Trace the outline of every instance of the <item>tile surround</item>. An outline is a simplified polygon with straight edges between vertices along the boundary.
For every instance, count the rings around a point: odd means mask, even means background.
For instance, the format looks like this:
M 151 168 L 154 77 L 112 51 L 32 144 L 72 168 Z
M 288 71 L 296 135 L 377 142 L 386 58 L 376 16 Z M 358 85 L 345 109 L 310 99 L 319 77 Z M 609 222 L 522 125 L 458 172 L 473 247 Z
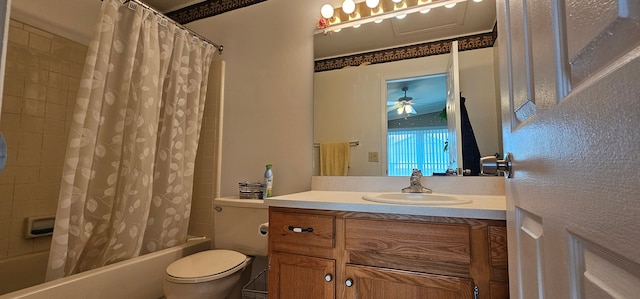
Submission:
M 8 158 L 7 167 L 0 175 L 0 259 L 21 255 L 36 251 L 48 249 L 50 245 L 50 237 L 31 239 L 23 239 L 24 218 L 32 216 L 53 215 L 56 210 L 64 157 L 75 97 L 87 49 L 86 46 L 60 37 L 16 20 L 11 20 L 9 30 L 6 69 L 0 130 L 8 141 Z
M 23 225 L 25 217 L 56 214 L 57 204 L 63 164 L 71 120 L 87 47 L 15 20 L 11 20 L 9 30 L 7 60 L 0 130 L 5 136 L 9 150 L 7 167 L 0 175 L 0 259 L 7 258 L 47 249 L 50 245 L 50 237 L 46 237 L 28 240 L 23 238 Z M 215 117 L 219 108 L 207 101 L 195 169 L 193 202 L 188 234 L 208 236 L 213 239 L 213 208 L 216 147 L 214 141 L 218 133 Z

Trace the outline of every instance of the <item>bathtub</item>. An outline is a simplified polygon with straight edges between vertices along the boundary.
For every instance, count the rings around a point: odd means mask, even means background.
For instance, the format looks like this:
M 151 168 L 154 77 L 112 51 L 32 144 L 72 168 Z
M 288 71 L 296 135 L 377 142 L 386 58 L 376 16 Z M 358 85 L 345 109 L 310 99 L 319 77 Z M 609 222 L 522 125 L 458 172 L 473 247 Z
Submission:
M 110 299 L 120 298 L 135 299 L 154 299 L 163 297 L 162 284 L 166 267 L 172 262 L 182 257 L 201 251 L 211 249 L 211 240 L 207 238 L 192 238 L 184 244 L 99 268 L 56 280 L 40 284 L 4 295 L 0 295 L 0 299 L 18 298 L 41 299 L 64 299 L 77 298 Z M 19 270 L 14 272 L 23 272 L 20 266 Z M 45 255 L 48 257 L 48 250 Z
M 45 277 L 49 252 L 48 250 L 45 250 L 0 260 L 0 295 L 5 294 L 10 292 L 43 283 L 45 281 Z

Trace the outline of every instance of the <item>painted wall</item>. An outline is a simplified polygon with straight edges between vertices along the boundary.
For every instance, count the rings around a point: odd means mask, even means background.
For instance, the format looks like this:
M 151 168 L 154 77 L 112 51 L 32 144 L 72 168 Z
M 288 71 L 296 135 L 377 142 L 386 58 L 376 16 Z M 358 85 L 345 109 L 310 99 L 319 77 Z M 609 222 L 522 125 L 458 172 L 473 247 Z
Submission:
M 313 128 L 313 32 L 320 5 L 312 4 L 319 1 L 271 0 L 191 23 L 187 26 L 214 41 L 224 45 L 224 53 L 216 58 L 226 61 L 224 101 L 224 117 L 222 143 L 221 196 L 238 195 L 238 183 L 245 181 L 261 181 L 267 163 L 273 163 L 274 181 L 274 194 L 279 195 L 296 192 L 310 190 L 312 166 Z
M 386 99 L 382 91 L 382 86 L 386 80 L 445 73 L 450 55 L 437 55 L 422 58 L 316 73 L 314 79 L 314 97 L 321 100 L 314 102 L 315 119 L 315 142 L 346 141 L 360 140 L 360 146 L 352 147 L 349 175 L 386 175 L 386 169 L 383 145 L 386 114 Z M 459 52 L 460 76 L 460 84 L 469 114 L 481 155 L 492 155 L 501 151 L 500 130 L 497 129 L 500 122 L 497 110 L 499 104 L 494 85 L 493 48 Z M 314 175 L 319 175 L 318 149 L 314 149 Z M 368 162 L 368 152 L 380 152 L 379 162 Z

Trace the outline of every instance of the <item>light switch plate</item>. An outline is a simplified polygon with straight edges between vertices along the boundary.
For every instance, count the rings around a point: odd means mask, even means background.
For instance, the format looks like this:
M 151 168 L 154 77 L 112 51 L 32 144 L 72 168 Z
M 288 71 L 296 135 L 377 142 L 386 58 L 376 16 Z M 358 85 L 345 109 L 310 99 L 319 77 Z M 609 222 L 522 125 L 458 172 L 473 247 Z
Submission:
M 378 152 L 369 152 L 368 155 L 368 161 L 371 162 L 379 162 Z

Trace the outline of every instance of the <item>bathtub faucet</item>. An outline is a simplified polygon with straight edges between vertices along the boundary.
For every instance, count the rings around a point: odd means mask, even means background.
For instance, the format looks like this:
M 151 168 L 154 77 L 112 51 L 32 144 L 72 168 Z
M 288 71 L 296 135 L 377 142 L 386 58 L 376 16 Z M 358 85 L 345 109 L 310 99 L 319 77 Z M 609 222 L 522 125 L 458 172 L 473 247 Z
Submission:
M 402 193 L 432 193 L 432 190 L 421 185 L 421 179 L 423 176 L 420 170 L 418 169 L 413 169 L 410 179 L 410 185 L 407 187 L 402 189 Z

